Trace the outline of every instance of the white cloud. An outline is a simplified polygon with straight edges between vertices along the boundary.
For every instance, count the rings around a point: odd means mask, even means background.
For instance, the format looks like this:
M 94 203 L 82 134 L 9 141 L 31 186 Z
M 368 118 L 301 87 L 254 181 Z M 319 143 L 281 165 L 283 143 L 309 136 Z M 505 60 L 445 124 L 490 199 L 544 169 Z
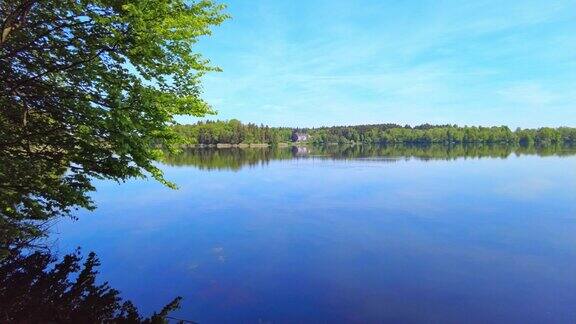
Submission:
M 525 83 L 511 86 L 498 91 L 499 94 L 508 102 L 516 104 L 539 107 L 551 104 L 555 102 L 561 98 L 561 94 L 557 94 L 545 89 L 543 86 L 537 83 Z

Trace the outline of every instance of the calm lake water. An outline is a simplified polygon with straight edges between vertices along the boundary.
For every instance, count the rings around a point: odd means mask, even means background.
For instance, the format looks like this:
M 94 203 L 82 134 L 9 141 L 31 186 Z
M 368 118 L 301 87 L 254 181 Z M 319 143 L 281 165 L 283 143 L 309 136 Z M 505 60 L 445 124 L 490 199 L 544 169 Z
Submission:
M 169 158 L 162 167 L 167 178 L 181 186 L 176 192 L 151 181 L 132 181 L 121 185 L 109 182 L 97 182 L 98 190 L 93 196 L 99 208 L 94 212 L 82 212 L 79 221 L 63 221 L 55 229 L 56 246 L 62 255 L 80 245 L 84 252 L 95 251 L 102 261 L 100 277 L 122 292 L 122 296 L 133 301 L 145 314 L 158 309 L 176 296 L 184 296 L 183 308 L 172 315 L 202 323 L 390 322 L 395 323 L 576 323 L 576 156 L 573 149 L 522 149 L 485 147 L 386 147 L 337 147 L 318 149 L 252 149 L 190 150 L 181 156 Z

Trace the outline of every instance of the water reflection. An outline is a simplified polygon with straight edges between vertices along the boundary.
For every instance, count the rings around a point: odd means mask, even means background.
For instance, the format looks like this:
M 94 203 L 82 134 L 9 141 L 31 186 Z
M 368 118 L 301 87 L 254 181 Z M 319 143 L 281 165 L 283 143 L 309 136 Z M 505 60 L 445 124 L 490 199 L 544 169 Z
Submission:
M 0 259 L 0 322 L 7 323 L 44 323 L 48 322 L 63 323 L 166 323 L 169 318 L 169 313 L 179 308 L 181 298 L 177 297 L 160 311 L 149 318 L 143 318 L 131 301 L 123 301 L 118 290 L 114 289 L 106 282 L 99 284 L 97 278 L 100 262 L 95 253 L 90 253 L 84 260 L 78 248 L 74 253 L 66 255 L 60 260 L 48 250 L 25 251 L 13 248 L 4 258 Z
M 172 166 L 184 166 L 193 165 L 200 169 L 213 170 L 238 170 L 246 166 L 250 167 L 267 164 L 273 160 L 283 160 L 303 158 L 308 159 L 313 158 L 338 160 L 343 159 L 378 159 L 384 162 L 392 162 L 402 159 L 435 160 L 452 160 L 460 158 L 507 158 L 511 156 L 533 155 L 542 156 L 567 156 L 576 154 L 576 146 L 520 146 L 480 144 L 476 145 L 406 145 L 384 146 L 360 145 L 306 146 L 255 148 L 188 148 L 179 154 L 168 154 L 163 163 Z

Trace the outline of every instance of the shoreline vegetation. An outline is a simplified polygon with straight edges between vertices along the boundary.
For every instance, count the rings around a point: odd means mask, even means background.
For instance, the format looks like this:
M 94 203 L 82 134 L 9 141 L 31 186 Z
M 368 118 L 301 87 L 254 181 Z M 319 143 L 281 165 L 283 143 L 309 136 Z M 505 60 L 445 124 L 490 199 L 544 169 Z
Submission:
M 191 147 L 242 148 L 255 147 L 305 145 L 354 144 L 416 144 L 420 145 L 425 144 L 495 144 L 518 145 L 576 145 L 576 128 L 569 127 L 526 129 L 517 128 L 514 132 L 508 126 L 495 126 L 491 127 L 479 126 L 436 125 L 425 124 L 416 126 L 390 124 L 380 124 L 310 128 L 271 127 L 249 123 L 244 124 L 237 120 L 233 119 L 228 121 L 208 121 L 185 125 L 175 125 L 171 129 L 184 140 L 184 146 Z M 302 141 L 303 136 L 306 140 Z

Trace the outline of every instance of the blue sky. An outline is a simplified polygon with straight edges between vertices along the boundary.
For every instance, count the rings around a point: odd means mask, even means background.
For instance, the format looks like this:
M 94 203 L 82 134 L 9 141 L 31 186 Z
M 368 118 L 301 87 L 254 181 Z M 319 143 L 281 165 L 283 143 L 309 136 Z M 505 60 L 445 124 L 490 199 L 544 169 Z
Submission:
M 508 125 L 512 127 L 561 126 L 576 126 L 576 0 L 470 1 L 435 0 L 431 1 L 370 0 L 354 1 L 314 0 L 301 1 L 227 0 L 228 12 L 234 17 L 216 29 L 212 37 L 202 39 L 196 49 L 225 71 L 204 77 L 204 97 L 220 113 L 208 119 L 237 119 L 276 126 L 311 126 L 393 122 L 402 124 L 437 123 L 454 123 L 462 125 Z M 182 118 L 181 122 L 192 122 L 198 119 Z

